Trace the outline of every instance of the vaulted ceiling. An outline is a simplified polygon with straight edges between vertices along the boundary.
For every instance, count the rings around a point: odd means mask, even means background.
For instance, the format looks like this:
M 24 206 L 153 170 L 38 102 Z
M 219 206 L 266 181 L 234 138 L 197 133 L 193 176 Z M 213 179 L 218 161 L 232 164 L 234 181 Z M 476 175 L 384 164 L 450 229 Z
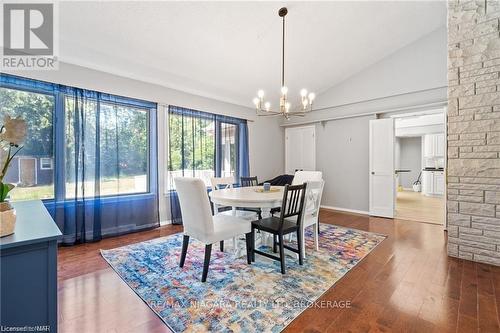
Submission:
M 286 80 L 291 94 L 298 94 L 303 87 L 320 93 L 405 46 L 446 24 L 446 5 L 444 1 L 388 2 L 234 2 L 114 2 L 60 2 L 60 52 L 62 61 L 162 85 L 167 87 L 250 107 L 257 89 L 262 88 L 268 93 L 273 101 L 277 99 L 280 83 L 281 21 L 277 14 L 278 8 L 287 6 Z

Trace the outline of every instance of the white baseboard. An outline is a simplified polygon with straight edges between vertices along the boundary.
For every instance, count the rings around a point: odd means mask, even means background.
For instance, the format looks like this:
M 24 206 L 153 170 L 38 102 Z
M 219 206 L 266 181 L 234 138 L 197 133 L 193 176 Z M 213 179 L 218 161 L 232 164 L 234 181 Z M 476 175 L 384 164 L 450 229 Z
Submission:
M 369 212 L 367 211 L 358 210 L 345 208 L 339 207 L 337 207 L 331 206 L 322 205 L 319 207 L 332 210 L 336 210 L 341 211 L 353 213 L 365 215 L 369 215 Z

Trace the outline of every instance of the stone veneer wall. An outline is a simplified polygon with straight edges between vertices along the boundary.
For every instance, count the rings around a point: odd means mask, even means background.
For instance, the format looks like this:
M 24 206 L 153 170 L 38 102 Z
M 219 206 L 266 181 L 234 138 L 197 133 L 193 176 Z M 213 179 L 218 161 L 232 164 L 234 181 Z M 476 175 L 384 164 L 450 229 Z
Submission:
M 448 2 L 448 84 L 448 167 L 447 188 L 448 230 L 448 255 L 491 264 L 500 265 L 500 78 L 500 37 L 499 33 L 500 1 L 455 1 Z

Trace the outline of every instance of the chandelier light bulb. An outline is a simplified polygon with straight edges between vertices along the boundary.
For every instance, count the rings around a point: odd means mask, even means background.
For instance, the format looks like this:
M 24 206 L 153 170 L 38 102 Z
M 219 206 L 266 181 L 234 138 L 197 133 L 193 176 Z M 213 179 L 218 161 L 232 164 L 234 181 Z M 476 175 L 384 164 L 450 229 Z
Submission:
M 304 110 L 306 108 L 309 102 L 307 98 L 304 98 L 302 102 Z
M 312 103 L 312 102 L 315 98 L 315 94 L 311 92 L 310 94 L 309 92 L 308 98 L 311 103 Z
M 292 105 L 288 102 L 286 103 L 285 104 L 285 108 L 286 112 L 288 112 L 291 106 Z
M 281 91 L 282 95 L 286 95 L 288 92 L 288 88 L 286 86 L 282 86 L 284 87 L 281 87 Z
M 260 99 L 262 99 L 264 96 L 264 92 L 262 89 L 258 91 L 257 94 Z
M 307 95 L 307 90 L 305 89 L 303 89 L 300 91 L 301 97 L 306 97 Z
M 267 112 L 268 111 L 269 111 L 271 106 L 270 102 L 266 102 L 264 106 Z
M 259 100 L 257 97 L 253 99 L 253 104 L 254 102 L 255 106 L 258 106 L 259 102 Z

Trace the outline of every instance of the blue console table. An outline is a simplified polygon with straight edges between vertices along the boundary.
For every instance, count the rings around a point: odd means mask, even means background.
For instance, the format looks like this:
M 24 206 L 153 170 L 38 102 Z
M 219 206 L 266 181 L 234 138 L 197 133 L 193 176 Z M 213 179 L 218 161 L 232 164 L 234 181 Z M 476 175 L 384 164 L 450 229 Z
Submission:
M 11 204 L 16 208 L 17 218 L 14 234 L 0 238 L 0 266 L 1 286 L 0 323 L 3 329 L 7 327 L 32 327 L 39 331 L 57 332 L 57 240 L 63 236 L 41 201 L 25 201 Z

